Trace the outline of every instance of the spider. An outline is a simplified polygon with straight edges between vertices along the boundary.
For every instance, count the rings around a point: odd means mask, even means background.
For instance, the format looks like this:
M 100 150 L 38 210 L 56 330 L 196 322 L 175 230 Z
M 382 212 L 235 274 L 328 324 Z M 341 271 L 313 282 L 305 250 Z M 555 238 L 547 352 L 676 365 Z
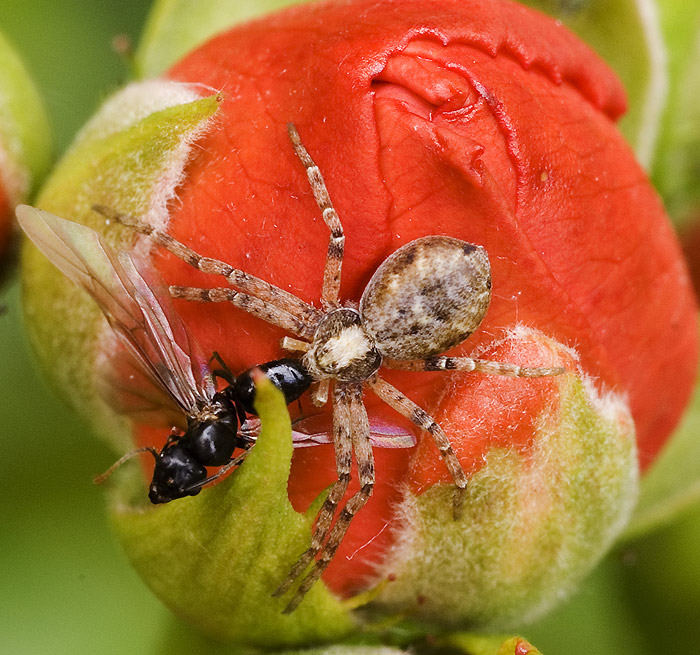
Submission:
M 319 407 L 327 404 L 332 389 L 333 435 L 337 476 L 316 518 L 309 548 L 301 555 L 274 595 L 283 596 L 299 578 L 300 584 L 283 612 L 292 612 L 331 561 L 355 514 L 365 505 L 372 493 L 375 476 L 368 415 L 363 402 L 363 391 L 369 390 L 433 438 L 456 486 L 453 503 L 454 519 L 460 516 L 468 480 L 448 438 L 438 423 L 427 412 L 378 375 L 380 367 L 417 371 L 472 371 L 512 377 L 535 377 L 560 375 L 564 368 L 526 368 L 513 364 L 470 358 L 439 355 L 467 339 L 480 324 L 490 303 L 491 281 L 489 260 L 485 248 L 446 236 L 425 236 L 402 246 L 381 263 L 363 291 L 358 309 L 340 301 L 339 295 L 345 238 L 340 218 L 334 208 L 321 173 L 301 141 L 295 126 L 289 123 L 288 132 L 294 151 L 305 169 L 316 202 L 330 231 L 319 309 L 292 294 L 224 262 L 201 255 L 163 231 L 100 205 L 93 209 L 136 230 L 200 271 L 223 276 L 232 287 L 203 288 L 169 286 L 171 297 L 200 302 L 227 302 L 294 335 L 282 338 L 281 348 L 302 354 L 302 361 L 313 381 L 312 402 Z M 360 489 L 338 510 L 349 485 L 353 452 L 357 464 Z

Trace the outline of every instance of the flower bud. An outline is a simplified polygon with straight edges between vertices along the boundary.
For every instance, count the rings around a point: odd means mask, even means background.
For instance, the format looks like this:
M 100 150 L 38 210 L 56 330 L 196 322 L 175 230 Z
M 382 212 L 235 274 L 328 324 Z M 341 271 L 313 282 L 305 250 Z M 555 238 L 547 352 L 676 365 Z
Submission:
M 346 236 L 340 295 L 344 303 L 357 304 L 373 272 L 397 248 L 419 237 L 440 233 L 484 247 L 492 266 L 491 304 L 482 325 L 449 355 L 474 356 L 525 366 L 565 366 L 565 375 L 538 378 L 493 376 L 455 371 L 379 373 L 442 424 L 468 480 L 463 517 L 453 519 L 454 483 L 432 440 L 367 391 L 365 401 L 371 426 L 416 434 L 417 448 L 374 448 L 376 479 L 373 496 L 357 514 L 327 571 L 294 613 L 281 617 L 279 600 L 269 598 L 306 546 L 324 489 L 337 478 L 331 445 L 295 449 L 287 482 L 291 445 L 279 426 L 276 443 L 262 411 L 263 434 L 244 465 L 224 482 L 194 497 L 146 510 L 123 482 L 113 503 L 118 532 L 138 571 L 173 610 L 209 634 L 247 644 L 280 646 L 334 639 L 353 630 L 349 610 L 327 591 L 371 603 L 367 611 L 407 613 L 440 625 L 504 629 L 536 616 L 562 597 L 596 563 L 622 528 L 635 500 L 639 465 L 651 462 L 677 421 L 691 390 L 697 356 L 696 309 L 680 250 L 657 197 L 613 123 L 626 107 L 620 84 L 599 58 L 557 23 L 513 3 L 409 0 L 381 3 L 361 1 L 300 6 L 224 33 L 187 56 L 162 79 L 129 86 L 106 103 L 66 156 L 39 197 L 40 207 L 98 228 L 112 244 L 147 258 L 168 284 L 212 288 L 224 283 L 90 212 L 95 203 L 137 216 L 203 253 L 268 281 L 318 307 L 329 236 L 303 170 L 288 141 L 286 125 L 293 122 L 325 179 Z M 97 397 L 95 381 L 110 355 L 110 333 L 94 305 L 28 248 L 25 268 L 28 322 L 41 355 L 76 405 L 123 440 L 124 428 Z M 205 353 L 218 352 L 235 373 L 279 357 L 282 331 L 231 305 L 177 300 L 176 309 Z M 138 426 L 138 444 L 162 446 L 167 435 Z M 319 415 L 319 435 L 328 437 L 328 413 Z

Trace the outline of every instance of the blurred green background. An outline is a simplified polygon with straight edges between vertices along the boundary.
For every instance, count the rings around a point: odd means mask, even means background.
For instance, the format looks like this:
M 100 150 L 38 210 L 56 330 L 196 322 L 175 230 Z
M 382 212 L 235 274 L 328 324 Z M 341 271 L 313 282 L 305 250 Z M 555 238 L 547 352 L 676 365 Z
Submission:
M 0 289 L 0 304 L 7 308 L 0 318 L 0 431 L 3 457 L 0 478 L 0 652 L 18 654 L 53 653 L 167 653 L 220 652 L 182 628 L 147 590 L 113 540 L 106 521 L 103 492 L 93 486 L 91 479 L 115 458 L 52 394 L 34 365 L 22 332 L 18 284 L 13 278 Z M 573 597 L 547 618 L 522 632 L 547 655 L 696 653 L 700 639 L 700 511 L 698 507 L 667 527 L 612 554 Z M 112 49 L 113 37 L 126 33 L 135 44 L 151 3 L 136 0 L 116 2 L 76 0 L 1 0 L 0 28 L 24 59 L 45 98 L 54 133 L 56 153 L 62 152 L 99 102 L 126 79 L 129 68 Z

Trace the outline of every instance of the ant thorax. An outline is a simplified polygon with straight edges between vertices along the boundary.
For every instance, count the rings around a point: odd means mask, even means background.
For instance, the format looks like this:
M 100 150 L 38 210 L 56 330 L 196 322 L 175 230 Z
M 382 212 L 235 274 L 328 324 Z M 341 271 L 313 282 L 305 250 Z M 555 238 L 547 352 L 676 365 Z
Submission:
M 330 378 L 345 382 L 361 382 L 372 376 L 381 367 L 382 357 L 373 339 L 364 328 L 360 314 L 357 310 L 350 308 L 339 308 L 326 313 L 317 326 L 310 349 L 305 356 L 303 361 L 311 376 L 318 380 Z
M 212 422 L 217 420 L 221 415 L 223 413 L 230 411 L 228 407 L 224 407 L 220 401 L 215 403 L 205 405 L 200 408 L 188 418 L 188 423 L 190 427 L 199 424 Z

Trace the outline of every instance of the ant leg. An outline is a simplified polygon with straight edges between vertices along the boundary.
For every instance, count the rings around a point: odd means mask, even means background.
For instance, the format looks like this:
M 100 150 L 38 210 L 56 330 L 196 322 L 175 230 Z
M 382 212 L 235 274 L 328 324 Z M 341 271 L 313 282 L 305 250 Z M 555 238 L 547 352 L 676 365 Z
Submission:
M 339 504 L 346 492 L 351 477 L 352 447 L 351 419 L 345 393 L 346 384 L 338 384 L 335 389 L 333 401 L 333 435 L 337 475 L 337 480 L 332 486 L 316 518 L 316 525 L 312 535 L 310 547 L 302 554 L 290 571 L 288 576 L 273 594 L 275 597 L 283 595 L 313 560 L 322 547 L 331 526 L 332 520 Z
M 447 467 L 454 480 L 456 487 L 453 502 L 453 518 L 458 519 L 461 515 L 468 480 L 445 432 L 435 420 L 419 406 L 394 387 L 380 377 L 376 377 L 366 382 L 377 396 L 402 415 L 427 432 L 432 436 Z
M 315 565 L 303 580 L 283 613 L 291 613 L 298 605 L 311 587 L 315 583 L 332 560 L 356 513 L 364 506 L 371 496 L 375 480 L 374 462 L 370 438 L 370 428 L 367 413 L 362 400 L 362 384 L 347 385 L 348 394 L 344 400 L 351 424 L 352 441 L 358 468 L 358 474 L 361 487 L 347 502 L 340 513 L 332 529 Z
M 182 298 L 190 301 L 207 302 L 228 302 L 254 316 L 299 336 L 305 337 L 314 332 L 314 328 L 305 323 L 295 315 L 250 295 L 228 288 L 214 288 L 210 289 L 176 286 L 170 286 L 169 290 L 172 298 Z
M 158 454 L 155 448 L 151 447 L 143 447 L 127 453 L 120 458 L 103 473 L 96 476 L 93 479 L 94 484 L 98 485 L 103 483 L 106 479 L 110 477 L 113 472 L 127 461 L 140 454 L 146 452 L 152 454 L 157 463 L 158 459 Z
M 215 383 L 217 378 L 221 378 L 230 385 L 234 385 L 236 378 L 228 366 L 223 360 L 217 351 L 214 351 L 208 363 L 210 364 L 215 361 L 219 363 L 222 369 L 216 369 L 210 371 Z
M 93 205 L 92 209 L 110 219 L 132 228 L 137 232 L 147 236 L 185 262 L 203 272 L 223 276 L 232 285 L 264 302 L 272 304 L 278 309 L 299 317 L 303 321 L 314 323 L 322 316 L 316 308 L 290 293 L 259 278 L 234 267 L 222 261 L 201 255 L 165 232 L 160 231 L 132 216 L 120 213 L 110 208 L 100 205 Z
M 338 306 L 345 238 L 342 224 L 335 209 L 332 204 L 325 182 L 319 169 L 302 143 L 299 135 L 294 125 L 290 123 L 287 127 L 289 136 L 296 154 L 305 168 L 314 198 L 330 231 L 330 236 L 324 273 L 321 301 L 324 309 Z
M 468 372 L 475 371 L 493 375 L 512 377 L 523 377 L 530 378 L 561 375 L 567 370 L 562 367 L 522 367 L 518 365 L 508 363 L 462 357 L 451 357 L 440 356 L 423 359 L 413 360 L 399 360 L 385 359 L 382 364 L 388 368 L 415 371 L 457 371 Z
M 190 492 L 196 489 L 203 487 L 225 475 L 230 470 L 242 464 L 249 453 L 249 449 L 246 449 L 242 454 L 232 459 L 220 468 L 216 473 L 202 481 L 195 484 L 185 490 L 186 492 Z

